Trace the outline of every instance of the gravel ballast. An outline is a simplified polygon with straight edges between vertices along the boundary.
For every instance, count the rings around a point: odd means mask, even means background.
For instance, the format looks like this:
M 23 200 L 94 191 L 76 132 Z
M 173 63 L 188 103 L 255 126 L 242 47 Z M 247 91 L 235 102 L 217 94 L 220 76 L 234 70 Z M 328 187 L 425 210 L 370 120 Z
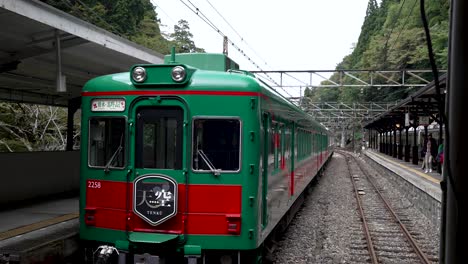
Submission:
M 366 263 L 368 259 L 366 243 L 362 236 L 362 225 L 357 209 L 356 199 L 353 193 L 352 185 L 344 156 L 335 153 L 323 174 L 313 186 L 310 193 L 306 198 L 305 203 L 279 241 L 273 256 L 274 263 Z M 437 251 L 439 242 L 438 231 L 424 215 L 416 209 L 399 193 L 397 188 L 383 179 L 379 179 L 378 184 L 389 193 L 391 202 L 398 196 L 397 204 L 392 204 L 398 211 L 407 216 L 405 217 L 413 232 L 418 233 L 426 244 L 424 248 L 431 253 L 431 260 L 437 262 Z

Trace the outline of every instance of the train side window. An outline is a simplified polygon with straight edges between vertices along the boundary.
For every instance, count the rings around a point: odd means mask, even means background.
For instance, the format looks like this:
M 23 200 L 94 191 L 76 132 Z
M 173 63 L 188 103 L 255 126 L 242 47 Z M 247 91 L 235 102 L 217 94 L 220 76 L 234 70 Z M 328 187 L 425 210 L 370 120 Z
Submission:
M 126 122 L 124 118 L 98 117 L 100 118 L 91 118 L 89 122 L 89 136 L 88 165 L 92 167 L 100 167 L 123 168 L 125 163 L 125 126 Z
M 277 123 L 273 121 L 271 121 L 270 125 L 268 128 L 269 137 L 268 160 L 268 171 L 272 172 L 273 171 L 277 168 L 276 163 L 277 165 L 277 156 L 275 155 L 276 151 L 276 142 L 277 136 L 276 131 Z
M 239 119 L 218 119 L 200 118 L 193 121 L 193 148 L 192 168 L 196 171 L 211 171 L 216 170 L 232 172 L 236 172 L 240 170 L 241 134 L 241 123 Z

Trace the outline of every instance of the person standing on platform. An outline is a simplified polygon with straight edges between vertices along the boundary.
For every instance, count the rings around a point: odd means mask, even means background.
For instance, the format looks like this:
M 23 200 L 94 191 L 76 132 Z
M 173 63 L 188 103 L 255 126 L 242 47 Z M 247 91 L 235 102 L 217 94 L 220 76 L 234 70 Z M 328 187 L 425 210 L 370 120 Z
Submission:
M 436 161 L 436 157 L 438 152 L 438 145 L 436 141 L 432 136 L 432 134 L 429 134 L 429 139 L 427 140 L 431 142 L 430 155 L 431 153 L 431 160 L 429 164 L 429 172 L 432 172 L 433 165 L 434 164 L 432 163 Z
M 427 150 L 428 138 L 426 135 L 424 138 L 423 144 L 421 146 L 421 154 L 420 152 L 422 159 L 422 164 L 421 169 L 423 170 L 427 170 L 428 167 L 426 165 L 426 156 Z
M 423 167 L 421 168 L 425 169 L 425 173 L 432 172 L 432 157 L 431 152 L 432 146 L 432 142 L 430 139 L 431 135 L 429 135 L 429 137 L 426 141 L 424 150 L 425 154 L 423 162 Z

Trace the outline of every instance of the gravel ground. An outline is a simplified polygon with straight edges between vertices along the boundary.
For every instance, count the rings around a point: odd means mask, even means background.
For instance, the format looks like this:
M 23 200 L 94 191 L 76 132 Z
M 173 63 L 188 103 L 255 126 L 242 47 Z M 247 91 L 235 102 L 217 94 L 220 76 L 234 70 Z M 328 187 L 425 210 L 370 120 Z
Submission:
M 353 238 L 352 230 L 360 227 L 358 223 L 359 219 L 356 209 L 356 202 L 352 192 L 350 179 L 347 173 L 346 161 L 343 156 L 336 154 L 335 153 L 326 170 L 313 188 L 304 205 L 298 213 L 279 243 L 278 249 L 274 252 L 276 263 L 348 263 L 349 255 L 349 246 Z
M 355 263 L 366 262 L 368 254 L 362 237 L 362 228 L 360 219 L 358 215 L 356 202 L 352 189 L 352 184 L 348 172 L 345 159 L 342 155 L 335 153 L 327 168 L 316 184 L 312 187 L 311 194 L 307 197 L 304 205 L 298 213 L 278 243 L 278 247 L 273 254 L 274 263 Z M 396 196 L 402 202 L 395 206 L 397 210 L 405 215 L 413 233 L 422 238 L 424 242 L 422 246 L 425 252 L 431 252 L 430 259 L 437 263 L 438 233 L 438 229 L 416 209 L 390 184 L 379 178 L 378 184 L 384 187 L 384 191 L 390 195 L 389 199 L 394 200 Z M 352 253 L 362 246 L 362 256 Z
M 421 212 L 401 193 L 399 191 L 398 187 L 392 181 L 388 181 L 385 177 L 378 177 L 379 173 L 371 166 L 367 163 L 363 162 L 364 167 L 368 170 L 373 177 L 373 179 L 380 188 L 380 190 L 390 203 L 396 212 L 420 245 L 423 252 L 427 254 L 430 260 L 434 262 L 438 262 L 439 246 L 439 226 L 434 226 L 433 222 L 429 219 Z

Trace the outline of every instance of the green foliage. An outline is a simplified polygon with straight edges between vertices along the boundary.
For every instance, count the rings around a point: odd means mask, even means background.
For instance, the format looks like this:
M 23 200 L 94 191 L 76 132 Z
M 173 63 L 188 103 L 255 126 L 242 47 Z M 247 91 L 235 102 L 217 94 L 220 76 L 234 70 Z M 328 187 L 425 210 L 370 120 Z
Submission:
M 48 0 L 40 0 L 46 3 L 104 29 L 135 42 L 141 45 L 154 50 L 162 54 L 166 54 L 170 53 L 170 48 L 175 45 L 177 52 L 204 52 L 204 50 L 196 47 L 192 39 L 193 35 L 189 30 L 189 25 L 187 21 L 181 20 L 175 27 L 175 32 L 170 34 L 172 41 L 165 38 L 161 32 L 156 11 L 150 0 Z
M 143 18 L 144 8 L 147 7 L 146 0 L 103 0 L 99 1 L 95 0 L 40 0 L 72 15 L 112 32 L 121 36 L 127 37 L 135 33 L 138 25 Z
M 157 12 L 152 8 L 146 10 L 143 20 L 141 21 L 138 29 L 135 35 L 130 38 L 133 41 L 139 44 L 154 50 L 162 54 L 170 54 L 170 49 L 173 44 L 162 36 L 159 26 L 157 18 Z
M 312 101 L 331 102 L 339 101 L 338 100 L 340 93 L 340 92 L 338 89 L 334 88 L 324 88 L 322 89 L 317 89 L 315 92 L 314 98 L 312 98 Z
M 190 32 L 190 28 L 189 25 L 187 21 L 182 19 L 183 20 L 179 20 L 178 25 L 174 25 L 174 32 L 175 33 L 171 34 L 171 39 L 172 38 L 176 48 L 176 52 L 181 53 L 204 52 L 204 50 L 196 47 L 194 41 L 192 40 L 193 36 L 194 35 Z
M 179 52 L 204 52 L 204 50 L 196 47 L 192 39 L 188 22 L 184 20 L 179 21 L 179 24 L 175 26 L 175 32 L 171 35 L 174 39 L 173 41 L 166 39 L 161 33 L 156 11 L 150 0 L 40 0 L 43 2 L 113 33 L 161 53 L 166 54 L 170 53 L 170 47 L 176 46 Z M 51 150 L 64 150 L 66 145 L 66 131 L 67 109 L 57 107 L 0 102 L 0 152 L 42 151 Z M 74 130 L 75 147 L 79 146 L 80 133 L 79 120 L 75 120 L 76 126 Z
M 336 69 L 376 69 L 380 70 L 391 69 L 430 69 L 426 40 L 421 21 L 419 7 L 419 0 L 382 0 L 379 7 L 376 0 L 369 0 L 365 18 L 358 41 L 353 51 L 348 55 L 337 65 Z M 349 102 L 376 101 L 393 101 L 402 99 L 412 92 L 406 88 L 385 88 L 379 89 L 375 87 L 362 89 L 358 88 L 344 87 L 346 88 L 321 88 L 309 96 L 314 101 L 319 101 L 323 102 L 332 99 Z M 426 13 L 429 23 L 434 51 L 438 68 L 447 68 L 448 54 L 449 6 L 449 0 L 426 1 Z M 329 78 L 337 83 L 342 77 L 348 83 L 359 83 L 347 77 L 335 74 Z M 365 74 L 356 74 L 361 78 L 366 79 Z M 322 84 L 331 84 L 325 80 Z M 430 74 L 424 77 L 431 79 Z M 336 90 L 330 93 L 331 89 Z M 408 79 L 407 83 L 412 81 Z

